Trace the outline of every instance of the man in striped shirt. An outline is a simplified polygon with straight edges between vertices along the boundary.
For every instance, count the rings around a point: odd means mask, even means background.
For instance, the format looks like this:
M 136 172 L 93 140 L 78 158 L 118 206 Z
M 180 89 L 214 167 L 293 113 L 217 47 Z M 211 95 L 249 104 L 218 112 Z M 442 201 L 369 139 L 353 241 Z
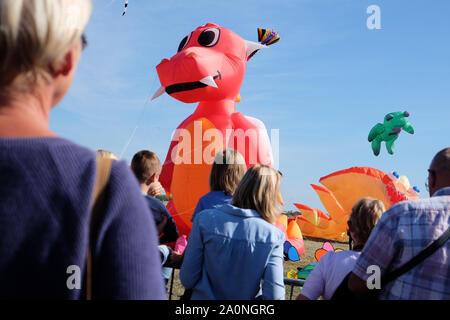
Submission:
M 368 278 L 372 274 L 370 266 L 378 267 L 382 276 L 399 268 L 416 256 L 425 248 L 438 238 L 449 228 L 450 222 L 450 148 L 446 148 L 438 153 L 434 158 L 429 168 L 428 185 L 431 198 L 413 201 L 405 201 L 391 207 L 382 217 L 372 232 L 361 254 L 349 279 L 348 286 L 349 290 L 361 298 L 367 297 L 370 291 L 366 282 Z M 450 299 L 450 241 L 447 241 L 442 247 L 412 269 L 389 283 L 381 290 L 380 299 L 436 300 Z

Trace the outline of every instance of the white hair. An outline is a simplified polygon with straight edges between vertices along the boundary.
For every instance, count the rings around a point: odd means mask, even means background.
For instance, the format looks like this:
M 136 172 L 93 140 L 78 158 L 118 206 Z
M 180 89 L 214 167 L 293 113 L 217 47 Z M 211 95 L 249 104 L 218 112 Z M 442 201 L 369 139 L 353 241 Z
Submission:
M 33 85 L 39 76 L 44 76 L 50 72 L 52 68 L 57 68 L 61 65 L 66 54 L 70 51 L 76 40 L 80 39 L 91 14 L 92 8 L 91 0 L 0 0 L 0 91 L 15 84 L 23 88 L 23 80 L 32 81 Z

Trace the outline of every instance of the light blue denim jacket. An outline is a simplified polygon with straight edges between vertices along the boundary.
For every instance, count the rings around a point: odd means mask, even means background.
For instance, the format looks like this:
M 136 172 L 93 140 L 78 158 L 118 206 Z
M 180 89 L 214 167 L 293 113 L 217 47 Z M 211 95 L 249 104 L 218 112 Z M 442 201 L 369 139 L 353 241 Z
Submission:
M 285 289 L 283 279 L 283 246 L 285 239 L 284 234 L 277 228 L 263 219 L 255 210 L 241 209 L 228 204 L 216 208 L 202 211 L 195 216 L 180 274 L 181 281 L 184 287 L 188 289 L 193 288 L 192 300 L 224 299 L 247 300 L 260 298 L 274 300 L 285 299 Z
M 232 201 L 232 197 L 231 195 L 227 195 L 224 191 L 211 191 L 206 194 L 200 198 L 194 211 L 193 215 L 191 219 L 192 223 L 197 214 L 202 211 L 226 204 L 230 204 Z

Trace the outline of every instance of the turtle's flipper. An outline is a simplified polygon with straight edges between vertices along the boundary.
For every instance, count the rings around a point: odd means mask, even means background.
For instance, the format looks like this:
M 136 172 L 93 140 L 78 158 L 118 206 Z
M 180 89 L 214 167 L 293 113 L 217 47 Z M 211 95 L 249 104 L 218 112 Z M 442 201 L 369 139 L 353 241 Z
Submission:
M 403 128 L 405 131 L 411 134 L 414 134 L 414 130 L 413 126 L 409 123 L 407 123 Z
M 386 148 L 389 154 L 393 155 L 394 154 L 395 148 L 394 144 L 395 140 L 391 140 L 393 141 L 387 141 L 386 144 Z
M 376 137 L 383 133 L 385 129 L 383 124 L 379 123 L 375 125 L 371 130 L 368 137 L 368 141 L 371 142 L 376 139 Z
M 374 139 L 372 142 L 372 149 L 375 156 L 378 156 L 380 152 L 381 145 L 381 141 L 378 139 Z

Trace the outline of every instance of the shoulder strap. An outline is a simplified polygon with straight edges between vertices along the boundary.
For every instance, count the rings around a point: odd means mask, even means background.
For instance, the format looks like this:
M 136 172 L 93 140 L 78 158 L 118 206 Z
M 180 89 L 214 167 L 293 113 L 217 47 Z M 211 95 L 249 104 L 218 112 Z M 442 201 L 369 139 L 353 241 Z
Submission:
M 409 271 L 419 264 L 431 255 L 436 251 L 443 246 L 450 237 L 450 226 L 442 235 L 427 247 L 424 249 L 416 256 L 399 268 L 385 275 L 382 279 L 382 287 L 383 287 L 390 282 L 394 280 L 405 273 Z
M 112 163 L 112 159 L 97 158 L 96 163 L 96 174 L 91 202 L 90 206 L 91 212 L 89 223 L 89 241 L 86 268 L 86 300 L 92 300 L 92 252 L 94 241 L 96 237 L 97 226 L 101 217 L 104 208 L 105 192 L 109 179 Z

